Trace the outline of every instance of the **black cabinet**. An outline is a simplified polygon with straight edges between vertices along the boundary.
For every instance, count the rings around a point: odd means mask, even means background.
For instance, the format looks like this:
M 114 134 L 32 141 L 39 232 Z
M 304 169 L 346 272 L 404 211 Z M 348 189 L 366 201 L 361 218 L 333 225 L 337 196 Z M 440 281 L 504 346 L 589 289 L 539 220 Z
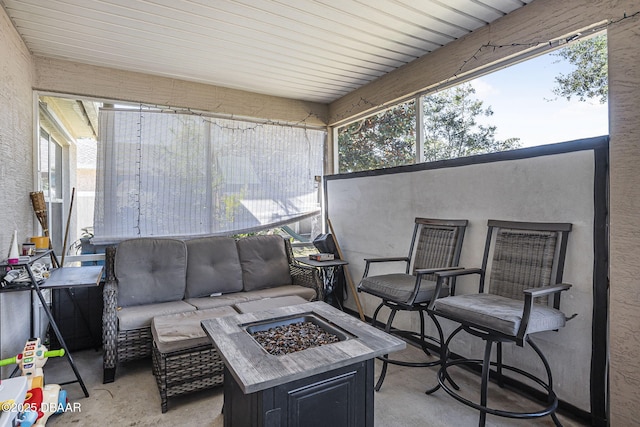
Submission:
M 224 423 L 225 427 L 236 426 L 291 427 L 373 427 L 374 390 L 373 386 L 374 366 L 374 358 L 344 367 L 314 375 L 257 392 L 245 395 L 225 366 L 224 397 Z
M 65 341 L 70 351 L 76 351 L 90 348 L 99 349 L 102 343 L 102 315 L 103 309 L 102 284 L 98 286 L 66 289 L 52 289 L 52 314 Z M 50 334 L 52 348 L 61 347 L 55 334 Z

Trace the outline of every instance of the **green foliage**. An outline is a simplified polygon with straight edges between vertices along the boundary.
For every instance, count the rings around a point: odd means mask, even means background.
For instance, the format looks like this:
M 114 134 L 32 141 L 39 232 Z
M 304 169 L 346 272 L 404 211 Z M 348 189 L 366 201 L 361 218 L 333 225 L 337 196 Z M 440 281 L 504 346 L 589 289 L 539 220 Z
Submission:
M 425 157 L 427 161 L 432 161 L 517 148 L 519 144 L 519 138 L 511 138 L 504 141 L 496 141 L 495 136 L 496 126 L 489 126 L 478 124 L 477 117 L 490 117 L 493 113 L 490 107 L 484 108 L 483 102 L 474 98 L 475 90 L 470 84 L 463 84 L 424 98 Z M 375 116 L 369 117 L 344 127 L 338 130 L 339 164 L 339 173 L 376 169 L 410 164 L 414 163 L 416 137 L 415 102 L 411 101 L 394 107 Z
M 414 162 L 415 142 L 415 106 L 413 101 L 396 106 L 377 115 L 366 118 L 338 130 L 339 164 L 340 173 L 368 170 L 410 164 Z
M 576 68 L 568 74 L 561 74 L 555 78 L 556 86 L 553 90 L 554 94 L 564 97 L 569 101 L 575 95 L 581 102 L 590 99 L 598 99 L 601 104 L 607 102 L 608 96 L 608 69 L 607 40 L 606 35 L 602 34 L 570 45 L 557 51 L 556 55 L 566 60 Z
M 477 119 L 483 117 L 489 117 L 493 115 L 491 107 L 484 107 L 483 102 L 475 98 L 475 90 L 471 84 L 466 83 L 424 98 L 425 160 L 432 161 L 462 157 L 484 153 L 508 150 L 519 147 L 519 138 L 511 138 L 504 141 L 495 140 L 496 126 L 479 124 Z

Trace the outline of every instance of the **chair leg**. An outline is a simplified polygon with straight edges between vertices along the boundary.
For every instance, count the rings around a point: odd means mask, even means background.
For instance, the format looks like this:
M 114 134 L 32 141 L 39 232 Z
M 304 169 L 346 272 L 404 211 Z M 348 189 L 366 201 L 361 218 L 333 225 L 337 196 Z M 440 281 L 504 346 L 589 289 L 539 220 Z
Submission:
M 431 356 L 431 354 L 426 345 L 425 332 L 425 323 L 424 314 L 422 310 L 419 310 L 420 322 L 420 335 L 421 347 L 423 351 L 427 356 Z
M 547 384 L 548 386 L 547 391 L 548 395 L 547 402 L 550 405 L 557 405 L 557 398 L 553 392 L 553 382 L 551 370 L 548 362 L 539 348 L 531 338 L 528 336 L 526 337 L 527 342 L 538 355 L 542 362 L 546 372 L 547 376 Z M 550 415 L 551 415 L 555 425 L 558 427 L 563 427 L 557 416 L 554 408 Z
M 437 329 L 439 335 L 440 345 L 440 371 L 444 371 L 443 378 L 449 381 L 452 387 L 456 390 L 460 390 L 460 388 L 455 382 L 443 368 L 443 366 L 446 362 L 448 358 L 448 346 L 453 336 L 455 336 L 461 329 L 462 331 L 462 326 L 458 327 L 449 337 L 445 342 L 443 330 L 440 324 L 435 316 L 429 313 L 429 317 L 431 318 Z M 441 384 L 438 380 L 438 384 L 432 388 L 425 391 L 425 394 L 431 394 L 441 388 Z
M 375 325 L 377 318 L 379 312 L 384 305 L 384 302 L 383 302 L 379 304 L 374 312 L 373 316 L 372 317 L 372 326 L 376 326 Z
M 386 374 L 388 366 L 388 362 L 386 359 L 388 358 L 388 354 L 384 354 L 381 359 L 383 364 L 380 376 L 375 386 L 375 391 L 379 391 L 384 381 Z M 397 312 L 397 310 L 392 309 L 386 324 L 385 329 L 385 333 L 389 333 L 391 329 L 391 326 Z M 374 319 L 377 314 L 377 309 L 374 315 Z
M 103 371 L 103 384 L 111 383 L 114 382 L 116 369 L 115 367 L 111 368 L 104 368 Z
M 497 383 L 502 389 L 504 386 L 504 381 L 502 371 L 502 365 L 503 367 L 502 360 L 503 353 L 502 350 L 502 342 L 497 342 L 496 345 L 496 363 Z
M 491 351 L 493 343 L 490 339 L 486 340 L 484 356 L 482 365 L 481 388 L 480 405 L 483 409 L 480 409 L 480 413 L 479 426 L 484 427 L 486 423 L 486 419 L 487 411 L 486 413 L 487 403 L 488 391 L 490 368 L 490 363 Z

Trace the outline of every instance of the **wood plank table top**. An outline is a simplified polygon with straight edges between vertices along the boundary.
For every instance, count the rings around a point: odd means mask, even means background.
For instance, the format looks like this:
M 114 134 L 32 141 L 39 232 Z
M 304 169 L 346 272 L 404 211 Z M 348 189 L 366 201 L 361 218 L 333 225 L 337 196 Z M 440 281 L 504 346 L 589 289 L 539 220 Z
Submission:
M 253 393 L 286 383 L 404 349 L 407 345 L 404 341 L 372 326 L 323 302 L 318 301 L 303 304 L 244 314 L 204 320 L 201 325 L 218 350 L 225 364 L 245 394 Z M 267 353 L 245 329 L 247 324 L 293 316 L 314 314 L 332 326 L 347 332 L 348 339 L 338 342 L 278 356 Z
M 86 287 L 93 286 L 98 286 L 102 278 L 103 266 L 82 266 L 80 267 L 68 267 L 51 269 L 49 278 L 48 278 L 39 286 L 43 289 L 60 288 Z
M 348 262 L 343 260 L 337 259 L 322 261 L 313 260 L 306 257 L 296 257 L 295 260 L 299 262 L 310 266 L 323 268 L 332 267 L 342 266 L 348 264 Z

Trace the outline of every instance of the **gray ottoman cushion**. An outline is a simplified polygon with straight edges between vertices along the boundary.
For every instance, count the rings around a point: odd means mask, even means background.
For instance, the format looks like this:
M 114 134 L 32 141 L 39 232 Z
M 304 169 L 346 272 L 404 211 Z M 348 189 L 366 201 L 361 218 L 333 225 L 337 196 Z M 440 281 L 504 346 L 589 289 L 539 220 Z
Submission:
M 137 238 L 119 243 L 115 258 L 115 274 L 118 281 L 118 306 L 123 307 L 183 300 L 186 284 L 187 254 L 184 242 L 173 239 Z
M 435 301 L 435 309 L 444 315 L 449 314 L 454 315 L 461 321 L 468 321 L 512 336 L 516 335 L 522 320 L 524 302 L 491 294 L 473 294 L 448 297 Z M 527 333 L 531 333 L 559 329 L 565 325 L 566 319 L 563 313 L 553 308 L 537 304 L 533 304 L 532 310 L 528 326 Z
M 287 256 L 285 250 L 285 245 L 282 237 L 275 235 L 267 235 L 263 236 L 253 236 L 241 239 L 236 242 L 239 256 L 242 268 L 244 290 L 247 291 L 285 285 L 291 285 L 292 281 Z
M 242 271 L 237 251 L 235 239 L 228 237 L 206 237 L 187 241 L 188 263 L 185 298 L 207 297 L 216 293 L 228 293 L 243 291 Z
M 233 308 L 228 306 L 211 309 L 153 317 L 151 330 L 155 344 L 159 351 L 164 354 L 173 352 L 184 349 L 194 348 L 212 343 L 200 325 L 202 320 L 238 314 Z
M 378 276 L 364 277 L 358 287 L 383 299 L 401 303 L 408 303 L 411 296 L 414 290 L 416 281 L 416 276 L 405 274 L 387 274 Z M 435 282 L 429 281 L 423 279 L 415 303 L 429 302 L 433 298 L 435 287 Z M 443 287 L 439 297 L 448 296 L 448 288 Z

